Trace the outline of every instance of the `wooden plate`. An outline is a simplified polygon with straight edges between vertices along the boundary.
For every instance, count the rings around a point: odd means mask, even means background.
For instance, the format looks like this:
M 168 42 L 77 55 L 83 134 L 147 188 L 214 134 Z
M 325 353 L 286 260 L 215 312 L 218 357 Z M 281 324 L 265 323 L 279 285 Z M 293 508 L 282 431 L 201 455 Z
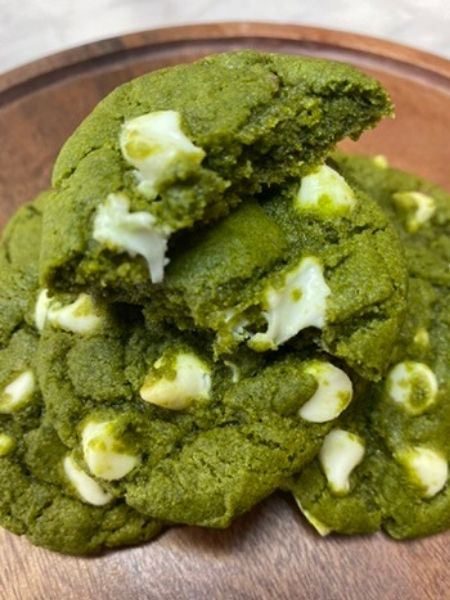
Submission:
M 419 541 L 398 544 L 380 534 L 371 537 L 321 539 L 304 523 L 289 496 L 278 495 L 265 502 L 225 531 L 209 531 L 185 527 L 172 529 L 145 546 L 113 552 L 98 558 L 85 559 L 60 556 L 31 546 L 26 540 L 0 532 L 0 595 L 2 599 L 35 600 L 196 599 L 235 599 L 382 600 L 450 598 L 450 533 Z M 287 25 L 228 23 L 156 30 L 107 40 L 52 56 L 0 76 L 0 225 L 6 221 L 15 208 L 49 184 L 51 166 L 59 147 L 79 122 L 107 92 L 128 79 L 157 68 L 191 60 L 208 53 L 243 48 L 327 57 L 352 63 L 377 76 L 390 91 L 397 106 L 397 118 L 364 135 L 358 143 L 344 143 L 348 150 L 386 154 L 391 164 L 420 173 L 450 189 L 450 62 L 403 46 L 351 34 Z

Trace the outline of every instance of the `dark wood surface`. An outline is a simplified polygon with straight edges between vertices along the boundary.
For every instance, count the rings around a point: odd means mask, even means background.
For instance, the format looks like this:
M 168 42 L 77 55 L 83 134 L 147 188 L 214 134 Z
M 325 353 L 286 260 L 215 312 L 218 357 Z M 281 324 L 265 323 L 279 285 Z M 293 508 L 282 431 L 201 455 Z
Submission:
M 61 556 L 33 547 L 25 540 L 0 531 L 0 600 L 53 600 L 204 599 L 407 600 L 450 599 L 450 533 L 404 544 L 392 541 L 382 535 L 354 538 L 320 538 L 303 522 L 289 496 L 273 496 L 225 531 L 209 531 L 185 527 L 171 529 L 149 544 L 88 559 Z M 16 207 L 48 185 L 53 160 L 66 137 L 105 94 L 124 81 L 158 67 L 185 62 L 209 53 L 240 48 L 248 48 L 327 57 L 352 63 L 377 76 L 390 91 L 397 107 L 397 118 L 364 135 L 357 143 L 344 143 L 347 150 L 385 154 L 393 165 L 420 173 L 450 189 L 450 62 L 414 49 L 357 35 L 289 25 L 226 23 L 149 31 L 99 42 L 52 56 L 0 76 L 0 226 L 6 221 Z

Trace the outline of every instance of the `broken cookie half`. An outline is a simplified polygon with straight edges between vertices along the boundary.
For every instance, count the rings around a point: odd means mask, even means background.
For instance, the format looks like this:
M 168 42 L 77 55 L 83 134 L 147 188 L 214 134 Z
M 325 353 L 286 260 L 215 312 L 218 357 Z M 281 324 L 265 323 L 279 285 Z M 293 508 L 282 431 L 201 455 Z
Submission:
M 355 138 L 393 110 L 389 98 L 377 82 L 346 65 L 317 59 L 242 51 L 211 56 L 190 65 L 182 65 L 149 74 L 121 86 L 100 103 L 65 144 L 57 160 L 53 175 L 55 194 L 44 219 L 44 239 L 41 258 L 41 275 L 47 288 L 70 290 L 93 290 L 107 297 L 137 302 L 151 295 L 152 285 L 164 282 L 165 269 L 172 257 L 172 245 L 178 240 L 180 231 L 196 228 L 221 218 L 250 198 L 300 177 L 319 164 L 340 139 L 348 136 Z

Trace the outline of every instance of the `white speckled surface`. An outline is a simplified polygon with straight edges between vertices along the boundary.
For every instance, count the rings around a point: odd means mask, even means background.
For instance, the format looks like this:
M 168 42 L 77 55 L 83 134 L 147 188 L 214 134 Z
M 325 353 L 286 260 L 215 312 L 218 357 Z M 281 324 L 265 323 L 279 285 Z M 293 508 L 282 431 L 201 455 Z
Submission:
M 74 0 L 0 0 L 0 72 L 53 52 L 103 38 L 138 30 L 189 23 L 228 20 L 259 20 L 295 23 L 350 31 L 384 38 L 420 48 L 450 58 L 450 0 L 280 0 L 269 2 L 262 0 L 223 0 L 219 2 L 210 0 Z

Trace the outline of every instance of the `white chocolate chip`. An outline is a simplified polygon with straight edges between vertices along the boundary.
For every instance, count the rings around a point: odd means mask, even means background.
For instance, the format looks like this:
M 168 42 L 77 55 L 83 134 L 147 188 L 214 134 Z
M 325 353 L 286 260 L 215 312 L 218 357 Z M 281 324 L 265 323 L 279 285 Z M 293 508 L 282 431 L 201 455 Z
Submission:
M 19 375 L 3 389 L 0 398 L 0 413 L 9 414 L 21 409 L 31 398 L 36 386 L 34 374 L 31 370 L 26 370 Z
M 82 444 L 84 459 L 91 473 L 95 476 L 110 481 L 120 479 L 126 475 L 140 462 L 138 457 L 123 451 L 123 447 L 115 432 L 115 425 L 114 421 L 104 421 L 102 422 L 90 422 L 85 425 L 82 432 Z
M 316 380 L 318 386 L 313 396 L 299 409 L 299 416 L 310 422 L 319 423 L 323 423 L 334 419 L 341 414 L 351 401 L 353 394 L 353 387 L 351 381 L 345 372 L 330 363 L 323 361 L 311 361 L 304 369 L 305 374 L 313 376 Z
M 402 465 L 406 470 L 410 481 L 420 490 L 423 497 L 430 498 L 434 496 L 443 489 L 447 482 L 448 476 L 448 461 L 439 453 L 426 447 L 416 446 L 395 453 L 395 457 Z
M 34 315 L 36 328 L 41 332 L 44 328 L 47 321 L 55 328 L 60 328 L 66 331 L 82 334 L 89 334 L 95 332 L 102 323 L 102 318 L 98 313 L 91 296 L 83 293 L 78 296 L 75 301 L 65 306 L 57 300 L 48 296 L 48 289 L 43 289 L 39 294 L 35 307 L 35 311 Z
M 318 519 L 308 510 L 304 509 L 299 499 L 294 494 L 294 498 L 301 512 L 316 531 L 323 537 L 327 536 L 328 534 L 332 532 L 331 528 L 323 523 Z
M 414 233 L 433 216 L 436 210 L 435 199 L 421 192 L 411 191 L 413 192 L 399 192 L 392 194 L 393 201 L 397 208 L 406 210 L 407 214 L 406 223 L 406 228 L 409 232 Z
M 141 398 L 145 401 L 168 409 L 179 410 L 187 408 L 196 400 L 204 401 L 209 399 L 211 384 L 210 368 L 202 360 L 192 353 L 181 352 L 176 355 L 171 365 L 174 372 L 171 378 L 157 372 L 168 365 L 165 355 L 155 362 L 152 369 L 146 378 L 140 392 Z
M 333 169 L 326 165 L 322 165 L 310 174 L 302 178 L 299 190 L 295 199 L 294 204 L 295 208 L 302 212 L 313 213 L 321 217 L 341 216 L 347 214 L 353 209 L 356 204 L 355 196 L 353 191 L 342 176 Z
M 15 442 L 14 438 L 4 433 L 0 433 L 0 457 L 3 457 L 11 453 L 14 448 L 15 448 Z
M 316 257 L 306 257 L 301 260 L 296 267 L 286 273 L 282 285 L 277 288 L 270 286 L 265 293 L 267 308 L 264 314 L 268 324 L 267 332 L 254 334 L 248 343 L 251 348 L 257 351 L 262 351 L 276 348 L 294 336 L 303 329 L 309 327 L 323 328 L 325 323 L 326 303 L 330 290 L 324 278 L 322 265 Z
M 47 312 L 47 318 L 51 325 L 56 328 L 60 328 L 66 331 L 81 334 L 90 334 L 95 332 L 101 325 L 103 320 L 96 310 L 95 305 L 90 295 L 83 293 L 78 296 L 76 300 L 69 305 L 63 306 L 60 302 L 56 301 L 51 302 Z
M 113 499 L 112 495 L 104 491 L 96 481 L 82 470 L 71 456 L 65 456 L 63 463 L 64 470 L 68 479 L 75 489 L 82 500 L 89 504 L 96 506 L 102 506 L 107 504 Z
M 143 195 L 150 199 L 154 199 L 158 194 L 160 182 L 166 177 L 168 170 L 181 169 L 188 170 L 199 165 L 205 156 L 204 150 L 194 145 L 181 129 L 181 117 L 179 112 L 169 110 L 149 113 L 132 119 L 124 123 L 120 136 L 120 146 L 122 154 L 126 161 L 136 169 L 135 174 L 139 182 L 138 189 Z
M 109 194 L 105 203 L 99 206 L 94 221 L 93 238 L 110 249 L 128 253 L 132 257 L 139 255 L 143 257 L 147 264 L 152 282 L 157 283 L 163 281 L 164 267 L 170 262 L 166 257 L 167 245 L 170 232 L 170 228 L 157 226 L 155 216 L 145 211 L 129 213 L 129 200 L 125 194 Z
M 386 381 L 387 391 L 392 400 L 400 405 L 409 413 L 413 415 L 420 415 L 431 406 L 435 402 L 438 390 L 438 385 L 436 377 L 432 370 L 425 363 L 410 361 L 405 361 L 396 365 L 389 373 Z
M 52 301 L 48 294 L 48 289 L 44 289 L 40 291 L 35 307 L 34 318 L 36 327 L 39 332 L 43 331 L 47 318 L 48 311 Z
M 324 440 L 323 444 L 319 453 L 319 460 L 328 481 L 328 485 L 333 492 L 340 495 L 346 495 L 350 490 L 350 475 L 355 468 L 363 459 L 365 451 L 364 443 L 360 437 L 350 432 L 340 429 L 334 429 L 328 433 Z
M 373 164 L 379 168 L 382 169 L 387 169 L 389 165 L 388 161 L 385 155 L 379 154 L 375 155 L 372 159 Z

